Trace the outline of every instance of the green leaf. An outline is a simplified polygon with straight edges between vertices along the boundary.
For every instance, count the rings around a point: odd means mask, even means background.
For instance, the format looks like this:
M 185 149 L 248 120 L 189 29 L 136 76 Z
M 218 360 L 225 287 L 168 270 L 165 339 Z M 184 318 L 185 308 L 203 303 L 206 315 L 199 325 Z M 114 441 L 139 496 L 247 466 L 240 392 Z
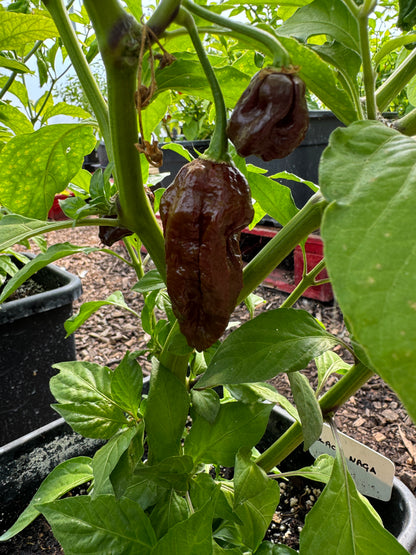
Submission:
M 294 202 L 289 188 L 261 174 L 248 171 L 247 176 L 253 198 L 259 203 L 265 212 L 278 221 L 281 225 L 285 225 L 298 211 Z
M 47 222 L 16 215 L 7 215 L 0 219 L 0 251 L 8 248 L 14 245 L 37 235 L 56 229 L 62 229 L 62 222 Z
M 16 60 L 7 57 L 2 55 L 0 55 L 0 67 L 2 67 L 10 70 L 17 73 L 33 73 L 25 64 Z
M 47 108 L 42 118 L 42 124 L 46 123 L 50 118 L 57 116 L 63 115 L 81 119 L 91 119 L 92 115 L 81 107 L 68 104 L 65 102 L 60 102 Z
M 158 94 L 146 108 L 142 112 L 142 122 L 145 140 L 150 140 L 152 132 L 154 132 L 156 127 L 160 124 L 166 113 L 171 102 L 171 95 L 170 91 L 166 91 L 161 94 Z
M 0 122 L 7 127 L 12 130 L 15 135 L 33 132 L 33 125 L 25 115 L 17 107 L 4 103 L 0 103 Z
M 154 465 L 142 465 L 135 470 L 131 483 L 132 486 L 138 479 L 139 483 L 144 478 L 168 490 L 173 489 L 179 493 L 185 494 L 189 487 L 189 483 L 194 467 L 192 458 L 186 455 L 181 456 L 174 456 L 166 458 L 162 461 Z
M 310 181 L 304 179 L 299 177 L 292 173 L 284 171 L 276 173 L 270 176 L 271 179 L 284 179 L 301 183 L 307 185 L 313 192 L 317 192 L 319 190 L 319 186 Z
M 320 406 L 312 388 L 309 383 L 308 378 L 299 372 L 293 372 L 288 374 L 291 389 L 302 426 L 302 430 L 304 441 L 304 451 L 308 450 L 313 443 L 318 440 L 322 432 L 323 418 Z
M 123 494 L 123 496 L 127 497 L 140 505 L 144 511 L 155 505 L 166 493 L 166 489 L 160 486 L 155 481 L 148 480 L 146 476 L 133 476 L 129 480 L 129 482 Z
M 310 315 L 304 311 L 293 309 L 276 309 L 261 314 L 252 320 L 247 322 L 233 332 L 219 347 L 209 365 L 207 370 L 197 385 L 198 389 L 221 384 L 236 384 L 263 381 L 272 378 L 281 372 L 288 372 L 304 368 L 309 362 L 313 358 L 333 347 L 338 342 L 337 338 L 326 332 L 318 322 Z
M 127 412 L 134 416 L 137 415 L 139 406 L 141 399 L 141 395 L 143 384 L 143 375 L 140 364 L 136 360 L 138 354 L 135 352 L 131 353 L 127 352 L 120 363 L 115 369 L 111 383 L 111 391 L 112 397 L 117 404 Z
M 346 125 L 358 119 L 356 108 L 351 94 L 340 88 L 336 70 L 330 67 L 327 62 L 321 59 L 319 55 L 310 48 L 300 43 L 295 39 L 282 36 L 278 33 L 278 37 L 283 46 L 288 50 L 291 56 L 293 64 L 300 66 L 299 75 L 305 83 L 308 89 L 320 99 L 336 116 L 340 120 Z
M 392 38 L 382 44 L 380 50 L 377 51 L 373 57 L 373 62 L 374 66 L 378 65 L 383 58 L 388 55 L 393 51 L 407 44 L 415 42 L 415 34 L 409 34 L 407 35 Z
M 213 100 L 212 92 L 200 63 L 196 56 L 186 52 L 184 53 L 173 53 L 177 60 L 161 70 L 156 70 L 155 75 L 158 89 L 158 93 L 164 90 L 170 89 L 185 93 L 189 93 L 211 101 Z M 225 103 L 227 107 L 233 108 L 236 102 L 243 92 L 250 81 L 250 76 L 231 66 L 227 66 L 214 69 L 223 93 Z
M 19 81 L 15 79 L 8 89 L 8 93 L 12 94 L 18 98 L 24 107 L 29 103 L 28 91 L 24 84 Z M 8 81 L 8 77 L 4 76 L 0 78 L 0 87 L 4 87 Z
M 26 14 L 3 11 L 0 11 L 0 50 L 21 50 L 29 43 L 59 36 L 59 34 L 53 21 L 50 17 L 47 17 L 40 14 Z
M 69 243 L 51 245 L 45 252 L 38 255 L 25 265 L 7 283 L 0 296 L 0 302 L 2 302 L 16 290 L 21 285 L 35 273 L 49 264 L 66 256 L 69 256 L 76 253 L 82 253 L 89 254 L 101 249 L 99 249 L 92 247 L 86 247 L 76 246 Z
M 88 362 L 73 361 L 75 362 L 62 362 L 53 366 L 61 372 L 50 379 L 50 390 L 59 403 L 52 406 L 68 423 L 74 430 L 86 437 L 108 439 L 112 437 L 119 429 L 127 427 L 128 423 L 124 415 L 123 409 L 116 404 L 112 398 L 111 389 L 112 372 L 109 368 Z
M 142 9 L 141 2 L 137 2 L 136 0 L 125 0 L 125 2 L 130 12 L 135 18 L 137 21 L 141 21 L 141 19 L 143 15 Z
M 272 405 L 260 404 L 248 405 L 236 401 L 222 404 L 214 423 L 212 424 L 197 413 L 194 416 L 192 428 L 185 441 L 185 453 L 193 457 L 195 462 L 218 464 L 225 466 L 233 466 L 236 453 L 242 447 L 253 447 L 261 438 L 266 428 Z
M 114 493 L 110 481 L 110 476 L 122 456 L 128 448 L 135 435 L 141 431 L 141 426 L 136 426 L 123 430 L 116 434 L 102 447 L 96 452 L 93 458 L 92 463 L 94 478 L 94 488 L 91 496 L 94 498 L 101 494 L 108 493 Z
M 145 416 L 145 420 L 149 453 L 149 460 L 153 463 L 157 463 L 168 457 L 179 454 L 182 435 L 188 413 L 189 403 L 189 395 L 184 384 L 170 371 L 154 360 L 154 366 L 151 377 L 149 393 Z
M 328 482 L 331 476 L 333 468 L 334 460 L 332 456 L 326 454 L 322 454 L 315 460 L 313 465 L 301 468 L 297 470 L 280 473 L 278 477 L 300 476 L 307 479 L 312 480 L 319 482 L 326 483 Z
M 416 262 L 414 238 L 416 234 L 416 223 L 413 207 L 416 201 L 416 142 L 377 122 L 358 122 L 348 128 L 336 130 L 324 155 L 320 171 L 323 194 L 331 204 L 325 212 L 321 231 L 325 245 L 325 258 L 336 296 L 354 339 L 362 346 L 371 364 L 385 381 L 396 391 L 412 418 L 416 421 L 416 383 L 414 376 L 416 361 Z
M 255 553 L 255 555 L 298 555 L 298 552 L 291 548 L 285 545 L 281 544 L 275 544 L 271 542 L 266 541 L 261 544 L 259 548 Z
M 198 473 L 192 478 L 190 486 L 190 496 L 194 509 L 199 509 L 212 497 L 216 490 L 218 491 L 218 495 L 215 506 L 214 514 L 214 518 L 218 518 L 232 522 L 241 524 L 242 522 L 232 509 L 232 496 L 226 495 L 222 489 L 217 490 L 217 484 L 208 473 Z M 231 502 L 230 505 L 229 498 Z
M 189 509 L 186 500 L 181 496 L 177 494 L 174 490 L 171 490 L 166 492 L 165 496 L 160 499 L 151 512 L 150 517 L 151 522 L 158 538 L 160 538 L 164 535 L 177 524 L 187 519 L 189 515 Z
M 158 298 L 160 289 L 156 289 L 147 294 L 144 300 L 144 304 L 143 308 L 141 312 L 141 322 L 143 330 L 150 335 L 153 335 L 155 326 L 154 319 L 154 311 Z
M 181 144 L 172 142 L 173 143 L 168 143 L 163 146 L 163 150 L 171 150 L 177 153 L 185 158 L 188 162 L 192 162 L 193 158 L 189 151 L 182 145 Z
M 135 469 L 142 460 L 144 453 L 144 433 L 145 429 L 143 419 L 138 424 L 139 429 L 130 442 L 126 450 L 121 455 L 110 475 L 111 486 L 117 498 L 121 498 L 129 486 Z
M 250 293 L 244 300 L 245 303 L 248 309 L 251 318 L 254 318 L 256 308 L 266 303 L 266 300 L 262 297 L 254 293 Z
M 318 387 L 317 391 L 320 391 L 323 386 L 331 375 L 334 373 L 338 373 L 344 375 L 352 366 L 341 359 L 334 351 L 328 351 L 315 358 L 315 363 L 317 368 L 318 380 Z
M 0 541 L 5 541 L 16 535 L 32 522 L 40 513 L 34 505 L 50 502 L 60 497 L 72 489 L 92 479 L 93 477 L 90 458 L 80 456 L 63 462 L 53 469 L 47 477 L 43 481 L 26 509 L 22 512 L 13 526 L 0 537 Z
M 147 272 L 132 288 L 133 291 L 141 293 L 145 293 L 157 290 L 166 288 L 166 285 L 161 276 L 158 270 L 154 269 Z
M 93 132 L 93 128 L 84 124 L 57 124 L 43 127 L 33 133 L 19 135 L 10 140 L 0 153 L 0 164 L 2 168 L 2 180 L 0 184 L 0 202 L 11 210 L 28 217 L 40 219 L 46 219 L 49 210 L 52 205 L 55 194 L 63 191 L 82 166 L 84 155 L 90 152 L 94 147 L 96 142 Z
M 399 14 L 397 24 L 398 27 L 406 31 L 408 31 L 412 29 L 416 23 L 416 8 L 415 4 L 413 0 L 399 0 Z
M 89 301 L 82 304 L 78 313 L 67 319 L 64 325 L 67 333 L 67 337 L 73 333 L 93 314 L 99 310 L 102 306 L 113 306 L 127 310 L 136 314 L 135 312 L 131 310 L 125 302 L 121 291 L 115 291 L 104 300 L 100 301 Z
M 313 2 L 301 8 L 279 28 L 279 34 L 290 37 L 294 37 L 306 43 L 309 38 L 316 35 L 328 35 L 347 47 L 358 52 L 360 51 L 359 42 L 359 30 L 357 20 L 346 5 L 342 0 L 314 0 Z
M 235 399 L 239 400 L 245 403 L 250 403 L 268 401 L 279 405 L 287 411 L 295 420 L 299 420 L 299 416 L 296 409 L 285 396 L 279 393 L 271 384 L 261 382 L 253 383 L 226 385 L 227 389 Z
M 209 389 L 202 391 L 198 391 L 194 389 L 191 392 L 192 406 L 195 411 L 205 419 L 212 424 L 213 424 L 217 416 L 220 409 L 220 399 L 217 393 L 213 390 Z
M 357 75 L 360 69 L 361 63 L 361 57 L 357 52 L 335 41 L 332 43 L 326 43 L 322 45 L 314 45 L 310 47 L 319 54 L 322 59 L 337 68 L 344 76 L 353 88 L 356 88 L 358 94 Z
M 156 537 L 149 519 L 139 505 L 127 498 L 122 498 L 117 501 L 112 495 L 102 495 L 94 499 L 84 496 L 58 500 L 38 507 L 51 525 L 54 534 L 62 546 L 66 555 L 77 555 L 85 553 L 103 553 L 103 548 L 106 553 L 122 553 L 126 555 L 148 555 L 152 552 L 152 548 L 156 543 Z
M 384 529 L 357 491 L 353 480 L 349 474 L 341 454 L 338 451 L 330 480 L 312 509 L 306 516 L 305 525 L 300 535 L 300 555 L 337 555 L 341 553 L 353 553 L 357 555 L 404 555 L 408 553 L 388 531 Z
M 236 457 L 234 477 L 234 510 L 238 516 L 242 521 L 242 525 L 237 525 L 243 541 L 246 546 L 255 551 L 260 544 L 266 532 L 279 503 L 280 495 L 280 488 L 277 482 L 268 478 L 266 474 L 255 462 L 250 459 L 251 449 L 241 449 Z
M 177 524 L 166 533 L 159 541 L 151 553 L 151 555 L 210 555 L 212 552 L 212 523 L 215 500 L 215 494 L 202 508 L 194 513 L 187 519 Z

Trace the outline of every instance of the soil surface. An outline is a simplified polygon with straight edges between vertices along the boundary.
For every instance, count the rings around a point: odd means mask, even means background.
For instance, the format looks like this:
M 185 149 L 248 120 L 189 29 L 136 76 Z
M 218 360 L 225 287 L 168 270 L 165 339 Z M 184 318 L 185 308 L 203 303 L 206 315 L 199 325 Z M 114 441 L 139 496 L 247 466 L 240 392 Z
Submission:
M 416 495 L 416 429 L 396 395 L 380 378 L 374 377 L 337 412 L 335 420 L 339 429 L 392 460 L 396 466 L 396 474 Z M 139 350 L 145 347 L 147 338 L 135 316 L 125 310 L 103 307 L 76 332 L 77 358 L 115 368 L 127 350 Z M 136 280 L 133 270 L 117 258 L 98 251 L 87 256 L 80 253 L 57 263 L 82 279 L 83 296 L 75 302 L 75 311 L 82 302 L 104 299 L 115 290 L 122 290 L 126 303 L 139 314 L 142 306 L 139 294 L 130 291 Z M 325 324 L 327 330 L 348 342 L 348 333 L 344 324 L 341 312 L 336 302 L 324 303 L 302 297 L 294 307 L 306 310 Z M 96 228 L 85 228 L 50 233 L 48 243 L 69 241 L 74 244 L 101 247 Z M 0 553 L 63 553 L 56 544 L 36 548 L 37 540 L 30 529 L 28 535 L 32 534 L 32 547 L 13 546 L 9 543 L 0 546 Z M 265 303 L 256 310 L 257 315 L 262 310 L 280 307 L 287 294 L 261 285 L 254 293 L 264 298 Z M 286 376 L 282 375 L 271 381 L 278 390 L 290 398 L 290 390 Z M 231 322 L 236 324 L 249 318 L 247 308 L 242 304 L 232 315 Z M 312 363 L 305 371 L 311 382 L 315 382 L 315 371 Z M 351 355 L 340 348 L 335 349 L 347 362 L 351 362 Z M 145 373 L 150 371 L 149 363 L 144 357 L 140 362 Z M 121 243 L 112 247 L 123 256 L 127 254 Z M 38 519 L 42 535 L 44 523 Z M 280 521 L 276 527 L 282 526 Z

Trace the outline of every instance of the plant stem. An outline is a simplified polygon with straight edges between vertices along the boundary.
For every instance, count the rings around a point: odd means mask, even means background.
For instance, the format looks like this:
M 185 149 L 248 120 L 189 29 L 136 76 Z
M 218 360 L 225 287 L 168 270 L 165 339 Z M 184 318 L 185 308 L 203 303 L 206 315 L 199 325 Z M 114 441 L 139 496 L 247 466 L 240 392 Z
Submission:
M 45 5 L 52 17 L 57 27 L 61 37 L 81 84 L 91 105 L 98 123 L 105 142 L 109 158 L 112 159 L 112 152 L 111 137 L 109 127 L 107 106 L 94 78 L 80 46 L 77 37 L 62 0 L 44 0 Z
M 407 136 L 414 136 L 416 133 L 416 107 L 403 117 L 393 122 L 393 127 L 397 130 L 403 134 Z
M 358 7 L 354 0 L 344 0 L 344 2 L 353 14 L 354 16 L 358 17 L 359 8 Z
M 211 160 L 229 162 L 231 159 L 228 153 L 228 140 L 226 134 L 227 116 L 226 109 L 222 92 L 215 74 L 199 36 L 198 31 L 193 18 L 187 10 L 181 8 L 177 17 L 175 20 L 186 28 L 192 41 L 200 62 L 208 81 L 213 95 L 215 108 L 216 118 L 214 131 L 210 143 L 209 147 L 205 152 L 203 157 Z
M 329 390 L 322 396 L 319 402 L 322 412 L 324 416 L 334 413 L 342 405 L 374 375 L 374 372 L 359 362 Z M 276 442 L 260 455 L 256 462 L 261 468 L 267 472 L 271 470 L 274 466 L 279 465 L 292 451 L 302 443 L 303 439 L 302 427 L 300 423 L 294 422 L 290 427 Z
M 322 215 L 327 203 L 319 191 L 314 195 L 298 213 L 263 248 L 249 263 L 244 269 L 243 276 L 244 284 L 237 303 L 243 301 L 291 252 L 301 241 L 320 226 Z
M 99 3 L 93 0 L 85 0 L 85 6 L 95 29 L 100 50 L 106 69 L 108 88 L 109 121 L 115 167 L 115 176 L 118 187 L 120 210 L 119 217 L 123 226 L 136 233 L 142 241 L 163 278 L 166 276 L 164 242 L 162 231 L 157 222 L 143 185 L 140 156 L 135 146 L 139 138 L 135 100 L 135 93 L 137 89 L 137 79 L 138 57 L 140 51 L 141 29 L 135 20 L 123 10 L 116 0 L 103 0 Z
M 279 41 L 272 35 L 267 32 L 252 26 L 230 19 L 224 17 L 213 12 L 208 9 L 194 3 L 190 0 L 183 0 L 182 5 L 196 15 L 206 20 L 223 27 L 231 29 L 245 36 L 249 37 L 262 44 L 271 54 L 273 58 L 273 66 L 277 68 L 283 67 L 287 67 L 291 64 L 290 55 Z
M 382 85 L 376 90 L 376 100 L 378 108 L 382 112 L 387 108 L 389 104 L 408 83 L 412 77 L 416 75 L 416 48 L 407 57 Z
M 280 308 L 288 308 L 293 306 L 293 305 L 302 295 L 308 288 L 318 284 L 315 280 L 316 276 L 325 268 L 325 260 L 323 259 L 308 273 L 304 274 L 301 281 L 281 305 Z
M 373 120 L 377 118 L 377 109 L 375 97 L 375 80 L 376 76 L 371 61 L 371 55 L 368 28 L 368 17 L 375 6 L 373 0 L 365 0 L 358 12 L 358 21 L 363 73 L 363 78 L 366 100 L 367 118 Z
M 131 264 L 135 271 L 137 278 L 140 279 L 144 276 L 144 272 L 143 265 L 140 255 L 137 254 L 134 248 L 131 244 L 128 237 L 123 239 L 123 242 L 129 255 L 131 260 Z
M 156 36 L 160 36 L 161 33 L 172 23 L 176 16 L 179 10 L 181 4 L 181 0 L 161 0 L 161 1 L 152 15 L 148 20 L 147 24 L 151 29 Z

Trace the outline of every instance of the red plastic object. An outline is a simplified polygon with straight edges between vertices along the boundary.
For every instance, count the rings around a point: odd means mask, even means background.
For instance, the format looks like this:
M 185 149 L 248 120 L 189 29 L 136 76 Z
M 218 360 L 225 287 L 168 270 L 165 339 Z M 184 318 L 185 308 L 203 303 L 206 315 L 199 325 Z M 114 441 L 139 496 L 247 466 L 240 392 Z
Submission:
M 305 246 L 306 253 L 307 271 L 311 270 L 323 259 L 323 243 L 321 237 L 316 235 L 310 235 L 307 240 Z M 326 283 L 308 288 L 304 293 L 303 296 L 325 302 L 331 301 L 333 298 L 333 291 L 330 283 Z M 300 282 L 302 278 L 304 262 L 301 247 L 297 246 L 294 251 L 294 266 L 295 282 L 296 286 Z M 321 271 L 316 278 L 316 280 L 329 278 L 326 269 Z
M 288 271 L 278 267 L 270 273 L 263 283 L 284 292 L 291 293 L 302 279 L 303 269 L 303 258 L 301 249 L 298 245 L 294 251 L 294 271 L 292 276 L 288 276 Z M 307 240 L 305 245 L 308 271 L 312 269 L 323 257 L 323 246 L 322 239 L 317 235 L 310 235 Z M 302 296 L 325 302 L 333 300 L 333 291 L 330 283 L 328 283 L 308 288 Z M 278 228 L 262 226 L 257 226 L 252 229 L 245 228 L 242 233 L 271 239 L 279 232 Z M 325 269 L 318 275 L 318 279 L 323 279 L 328 277 Z
M 75 195 L 72 193 L 68 194 L 57 194 L 55 195 L 53 204 L 51 208 L 48 213 L 48 219 L 54 220 L 56 221 L 67 220 L 68 218 L 64 213 L 60 206 L 59 201 Z

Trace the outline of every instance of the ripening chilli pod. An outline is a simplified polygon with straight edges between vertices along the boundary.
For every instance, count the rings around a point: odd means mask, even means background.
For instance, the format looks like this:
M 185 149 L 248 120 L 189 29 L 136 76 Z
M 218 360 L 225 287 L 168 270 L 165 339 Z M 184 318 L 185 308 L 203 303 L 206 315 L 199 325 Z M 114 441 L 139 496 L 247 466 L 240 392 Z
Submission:
M 189 345 L 200 351 L 206 349 L 219 339 L 225 330 L 243 285 L 242 276 L 242 264 L 239 242 L 240 231 L 249 224 L 253 216 L 250 191 L 245 177 L 234 167 L 228 163 L 199 158 L 185 165 L 179 172 L 174 181 L 161 197 L 160 214 L 164 229 L 167 272 L 167 287 L 180 328 Z
M 307 132 L 309 121 L 308 109 L 305 97 L 305 85 L 299 76 L 289 70 L 279 70 L 272 68 L 265 68 L 255 74 L 235 106 L 227 127 L 227 134 L 240 156 L 256 155 L 266 161 L 287 156 L 301 143 Z
M 227 326 L 230 315 L 234 309 L 243 285 L 242 264 L 239 242 L 240 231 L 254 218 L 249 185 L 239 170 L 233 166 L 227 150 L 226 123 L 226 111 L 222 93 L 201 41 L 193 18 L 187 11 L 181 8 L 175 22 L 185 26 L 191 38 L 213 93 L 216 112 L 216 126 L 208 149 L 203 156 L 188 163 L 180 170 L 175 179 L 162 196 L 159 209 L 164 231 L 167 280 L 167 289 L 172 302 L 173 311 L 178 320 L 179 326 L 189 345 L 200 351 L 205 350 L 221 337 Z

